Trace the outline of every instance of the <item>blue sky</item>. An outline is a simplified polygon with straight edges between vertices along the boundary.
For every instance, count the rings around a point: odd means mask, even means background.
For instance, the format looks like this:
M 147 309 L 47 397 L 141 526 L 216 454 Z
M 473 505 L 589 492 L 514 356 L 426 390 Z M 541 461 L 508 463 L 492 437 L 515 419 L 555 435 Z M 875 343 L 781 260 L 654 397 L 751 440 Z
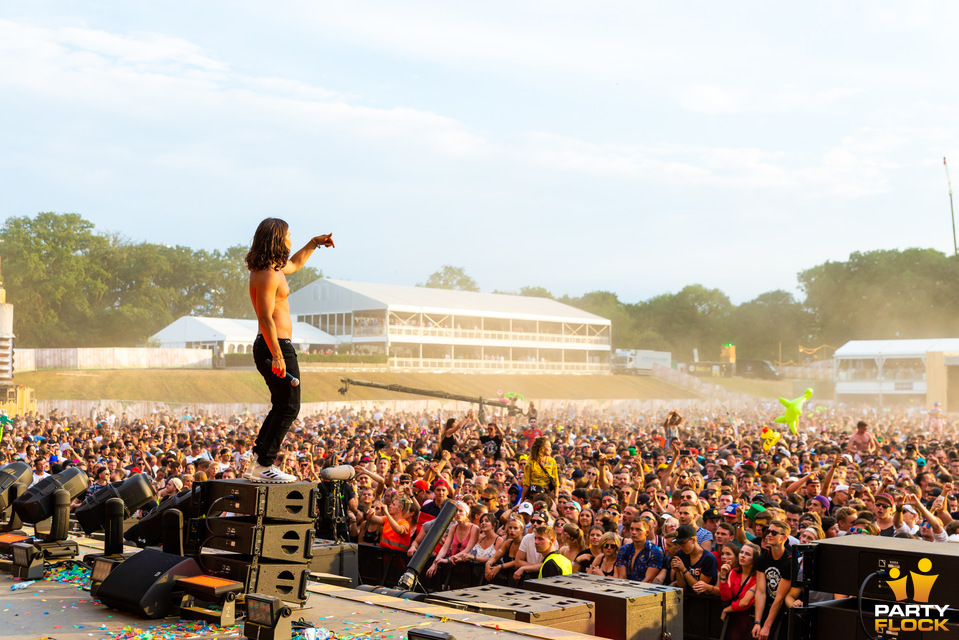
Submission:
M 76 211 L 101 229 L 144 241 L 212 249 L 248 242 L 259 219 L 275 214 L 290 221 L 295 244 L 331 230 L 338 246 L 310 262 L 333 278 L 415 285 L 445 263 L 464 267 L 485 291 L 542 285 L 556 294 L 609 290 L 631 303 L 696 282 L 721 289 L 738 303 L 775 288 L 796 289 L 796 272 L 828 260 L 844 260 L 851 252 L 920 246 L 953 251 L 943 155 L 959 161 L 959 94 L 954 72 L 958 6 L 944 3 L 676 3 L 527 1 L 455 2 L 55 2 L 6 0 L 0 7 L 0 207 L 2 217 Z

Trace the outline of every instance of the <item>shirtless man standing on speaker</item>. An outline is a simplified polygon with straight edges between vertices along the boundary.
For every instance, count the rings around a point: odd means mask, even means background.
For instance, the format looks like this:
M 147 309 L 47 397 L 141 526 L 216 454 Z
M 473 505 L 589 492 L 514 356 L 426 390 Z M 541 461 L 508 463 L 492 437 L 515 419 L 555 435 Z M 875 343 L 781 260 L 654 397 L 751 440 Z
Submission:
M 245 259 L 250 274 L 249 291 L 260 329 L 253 346 L 254 363 L 264 378 L 271 394 L 272 408 L 265 418 L 257 436 L 253 450 L 254 464 L 247 477 L 254 482 L 273 483 L 288 483 L 296 480 L 295 476 L 283 472 L 274 464 L 285 435 L 298 415 L 300 404 L 299 371 L 292 339 L 292 323 L 288 300 L 290 292 L 286 277 L 302 268 L 315 249 L 322 247 L 334 247 L 332 233 L 314 237 L 301 249 L 290 257 L 291 237 L 288 224 L 281 219 L 267 218 L 260 223 L 254 235 L 252 246 Z

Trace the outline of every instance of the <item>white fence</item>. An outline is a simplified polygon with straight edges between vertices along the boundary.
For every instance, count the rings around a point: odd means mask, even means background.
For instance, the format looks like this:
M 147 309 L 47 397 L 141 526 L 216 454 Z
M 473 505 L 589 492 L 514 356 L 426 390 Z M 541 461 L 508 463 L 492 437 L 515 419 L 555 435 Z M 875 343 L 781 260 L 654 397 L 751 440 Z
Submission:
M 721 386 L 708 382 L 702 378 L 654 363 L 652 367 L 652 375 L 693 391 L 715 401 L 733 403 L 740 407 L 757 405 L 760 401 L 755 397 L 744 393 L 732 391 Z
M 784 378 L 795 379 L 809 379 L 832 380 L 835 376 L 834 361 L 830 359 L 813 364 L 797 366 L 793 365 L 785 365 L 777 366 L 777 369 Z
M 510 360 L 441 359 L 390 357 L 389 362 L 390 368 L 396 370 L 459 371 L 479 371 L 495 373 L 504 372 L 522 371 L 530 373 L 589 374 L 610 374 L 610 367 L 608 363 L 579 362 L 553 362 Z
M 17 373 L 30 371 L 47 370 L 142 369 L 159 369 L 182 368 L 207 369 L 212 368 L 212 349 L 132 348 L 69 348 L 67 349 L 16 349 L 14 353 L 14 369 Z

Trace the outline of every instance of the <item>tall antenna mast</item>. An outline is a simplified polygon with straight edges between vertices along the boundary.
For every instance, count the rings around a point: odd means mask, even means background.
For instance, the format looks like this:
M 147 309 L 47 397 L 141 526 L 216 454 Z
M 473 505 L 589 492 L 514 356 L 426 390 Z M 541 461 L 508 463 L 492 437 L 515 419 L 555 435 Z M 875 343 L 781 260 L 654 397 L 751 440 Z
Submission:
M 955 220 L 951 185 L 951 181 L 949 177 L 948 166 L 944 156 L 943 160 L 947 178 L 947 182 L 949 190 L 950 205 L 954 243 L 954 255 L 959 256 L 959 245 L 957 245 Z

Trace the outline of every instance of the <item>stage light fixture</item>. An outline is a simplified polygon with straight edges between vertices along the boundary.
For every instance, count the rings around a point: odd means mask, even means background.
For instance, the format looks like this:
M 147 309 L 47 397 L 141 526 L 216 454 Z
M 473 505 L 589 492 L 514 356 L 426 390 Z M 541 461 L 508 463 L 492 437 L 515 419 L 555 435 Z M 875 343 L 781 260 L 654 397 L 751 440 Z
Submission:
M 145 505 L 151 500 L 156 498 L 156 491 L 149 476 L 141 473 L 110 484 L 91 495 L 75 510 L 74 514 L 84 532 L 89 536 L 104 526 L 106 515 L 105 505 L 110 498 L 119 498 L 123 504 L 123 511 L 121 519 L 128 518 L 135 511 Z
M 36 580 L 44 579 L 44 563 L 43 552 L 32 543 L 28 542 L 19 542 L 12 545 L 13 561 L 13 576 L 21 579 Z
M 455 640 L 455 637 L 449 633 L 427 629 L 409 629 L 407 636 L 408 640 Z
M 191 490 L 183 489 L 179 493 L 164 500 L 158 506 L 149 513 L 141 517 L 140 521 L 128 529 L 124 534 L 125 539 L 134 543 L 141 548 L 160 543 L 163 538 L 163 530 L 162 525 L 164 512 L 170 509 L 179 509 L 187 519 L 195 514 L 191 508 Z
M 67 492 L 69 498 L 68 502 L 79 496 L 89 485 L 88 477 L 84 471 L 77 467 L 72 467 L 57 474 L 46 477 L 31 487 L 13 502 L 13 508 L 24 522 L 34 524 L 52 516 L 55 508 L 54 494 L 61 489 Z
M 5 465 L 0 470 L 0 510 L 4 510 L 15 500 L 17 496 L 11 496 L 11 490 L 16 484 L 20 484 L 25 488 L 30 486 L 33 481 L 33 475 L 31 467 L 25 462 L 19 461 Z
M 246 595 L 246 620 L 243 630 L 244 637 L 254 640 L 289 640 L 292 636 L 292 627 L 290 618 L 292 614 L 292 609 L 277 597 L 253 593 Z

